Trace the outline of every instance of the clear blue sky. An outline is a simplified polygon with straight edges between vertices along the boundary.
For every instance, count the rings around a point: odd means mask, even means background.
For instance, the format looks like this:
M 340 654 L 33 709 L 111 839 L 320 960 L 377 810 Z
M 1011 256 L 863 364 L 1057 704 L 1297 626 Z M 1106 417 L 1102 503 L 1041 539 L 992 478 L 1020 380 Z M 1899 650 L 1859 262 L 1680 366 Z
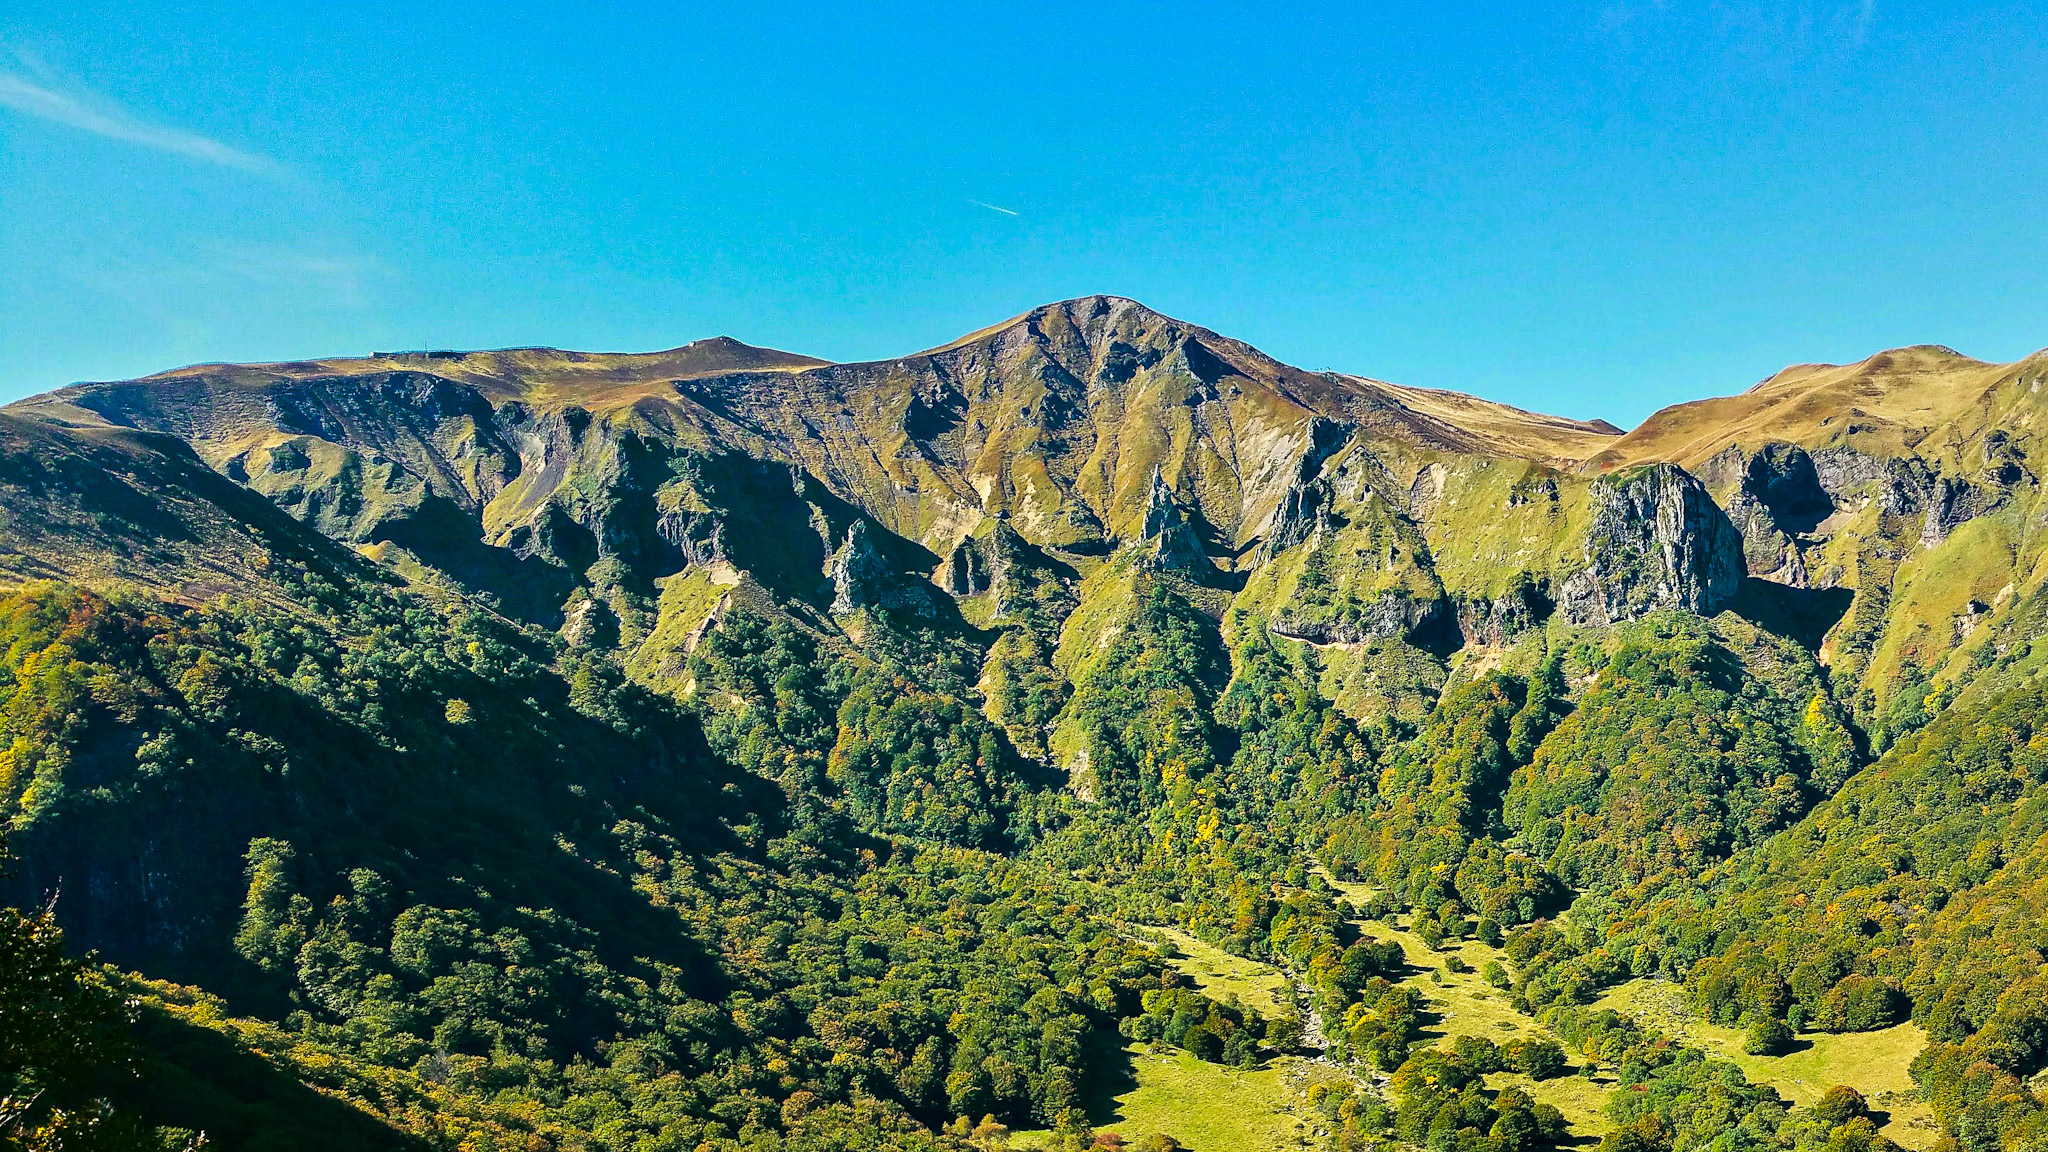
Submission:
M 203 360 L 279 359 L 420 346 L 651 350 L 718 333 L 840 360 L 902 355 L 1058 297 L 1115 292 L 1252 342 L 1283 359 L 1630 424 L 1664 402 L 1741 389 L 1787 362 L 1855 359 L 1886 346 L 1939 341 L 1986 359 L 2014 359 L 2048 343 L 2048 7 L 2035 4 L 1594 0 L 1585 4 L 757 5 L 85 3 L 15 0 L 0 11 L 0 398 Z

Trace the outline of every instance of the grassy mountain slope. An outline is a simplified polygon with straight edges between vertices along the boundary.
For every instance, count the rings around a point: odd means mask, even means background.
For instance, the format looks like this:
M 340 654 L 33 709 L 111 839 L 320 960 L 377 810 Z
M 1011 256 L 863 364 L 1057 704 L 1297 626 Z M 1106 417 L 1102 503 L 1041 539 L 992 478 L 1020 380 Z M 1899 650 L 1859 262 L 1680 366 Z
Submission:
M 649 357 L 603 357 L 535 350 L 240 367 L 200 366 L 137 382 L 81 385 L 16 406 L 25 414 L 164 430 L 188 439 L 206 460 L 340 539 L 402 547 L 463 584 L 503 593 L 540 577 L 564 600 L 576 586 L 653 594 L 647 582 L 693 561 L 684 521 L 702 500 L 687 461 L 724 448 L 794 467 L 892 533 L 940 558 L 998 517 L 1032 543 L 1087 557 L 1142 534 L 1153 473 L 1161 474 L 1208 557 L 1229 567 L 1265 526 L 1289 484 L 1352 434 L 1384 453 L 1497 451 L 1502 445 L 1603 438 L 1600 428 L 1350 377 L 1298 372 L 1238 343 L 1113 297 L 1092 297 L 1047 307 L 928 354 L 867 365 L 825 365 L 716 340 Z M 589 571 L 608 559 L 629 571 Z
M 1595 1002 L 1631 980 L 1665 977 L 1763 1058 L 1801 1031 L 1926 1028 L 1919 1080 L 1947 1133 L 1990 1149 L 2047 1126 L 2023 1081 L 2041 1070 L 2032 813 L 2036 644 L 2048 631 L 2037 498 L 2040 359 L 2001 367 L 1911 348 L 1843 368 L 1791 368 L 1745 395 L 1668 410 L 1633 432 L 1279 363 L 1246 345 L 1111 296 L 1051 304 L 914 357 L 841 366 L 718 340 L 639 357 L 525 350 L 184 369 L 139 381 L 80 385 L 0 412 L 0 642 L 0 791 L 24 907 L 61 888 L 54 921 L 129 975 L 145 1077 L 93 1087 L 121 1115 L 255 1148 L 284 1130 L 247 1092 L 253 1055 L 373 1126 L 333 1125 L 334 1146 L 677 1148 L 993 1147 L 1001 1124 L 1063 1149 L 1088 1145 L 1086 1085 L 1135 1059 L 1246 1067 L 1300 1052 L 1331 1062 L 1291 1109 L 1331 1146 L 1515 1152 L 1604 1129 L 1613 1152 L 1726 1147 L 1882 1152 L 1862 1102 L 1813 1090 L 1790 1112 L 1736 1068 Z M 1256 1006 L 1187 979 L 1146 941 L 1188 940 L 1265 967 Z M 1489 1037 L 1432 1017 L 1432 953 Z M 1597 1093 L 1545 1085 L 1567 1063 L 1600 1078 Z
M 1795 443 L 1812 450 L 1838 443 L 1874 454 L 1900 454 L 1919 445 L 1929 433 L 1957 419 L 2003 381 L 2023 377 L 2031 380 L 2043 371 L 2040 355 L 2014 364 L 1991 364 L 1971 359 L 1943 346 L 1924 345 L 1885 351 L 1851 365 L 1798 365 L 1786 368 L 1736 396 L 1687 402 L 1661 410 L 1589 460 L 1591 466 L 1604 469 L 1652 460 L 1667 460 L 1691 467 L 1701 465 L 1731 444 L 1752 448 L 1775 442 Z

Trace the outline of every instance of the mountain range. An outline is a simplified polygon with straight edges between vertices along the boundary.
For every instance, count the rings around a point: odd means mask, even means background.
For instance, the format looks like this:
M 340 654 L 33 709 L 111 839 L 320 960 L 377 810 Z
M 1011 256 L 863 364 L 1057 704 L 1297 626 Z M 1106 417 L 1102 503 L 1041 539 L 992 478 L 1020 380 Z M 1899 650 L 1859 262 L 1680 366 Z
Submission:
M 845 366 L 717 338 L 643 356 L 532 349 L 184 368 L 133 381 L 76 385 L 7 406 L 10 545 L 0 562 L 16 579 L 59 576 L 130 581 L 192 600 L 262 580 L 252 567 L 271 546 L 317 554 L 336 541 L 420 586 L 479 597 L 518 622 L 604 637 L 644 667 L 668 664 L 734 587 L 757 590 L 829 631 L 833 604 L 910 603 L 982 626 L 1000 621 L 1009 568 L 1028 563 L 1074 587 L 1133 544 L 1285 633 L 1322 641 L 1418 640 L 1441 655 L 1493 643 L 1559 609 L 1575 622 L 1611 623 L 1659 606 L 1715 611 L 1749 590 L 1762 611 L 1788 612 L 1875 693 L 1902 663 L 1955 658 L 1962 634 L 2035 588 L 2038 546 L 2011 517 L 2032 500 L 2031 444 L 2048 354 L 1995 366 L 1932 345 L 1886 351 L 1854 365 L 1795 365 L 1738 395 L 1667 407 L 1627 434 L 1609 423 L 1543 416 L 1463 395 L 1288 367 L 1246 345 L 1112 296 L 1054 303 L 912 357 Z M 1334 564 L 1336 598 L 1302 595 L 1300 569 Z M 319 534 L 290 534 L 248 504 L 250 490 Z M 1851 635 L 1827 615 L 1866 621 Z
M 0 566 L 11 701 L 0 723 L 15 902 L 49 914 L 136 1004 L 143 1073 L 94 1097 L 165 1132 L 242 1147 L 995 1147 L 994 1125 L 1081 1147 L 1091 1084 L 1130 1040 L 1249 1065 L 1306 1052 L 1345 1072 L 1304 1098 L 1305 1130 L 1343 1149 L 1394 1142 L 1491 1152 L 1598 1134 L 1617 1149 L 1704 1147 L 1733 1133 L 1776 1148 L 2015 1147 L 2048 1122 L 2026 1083 L 2048 1060 L 2041 931 L 2037 642 L 2048 630 L 2048 538 L 2039 478 L 2048 353 L 1994 365 L 1933 345 L 1786 369 L 1738 394 L 1669 406 L 1631 430 L 1286 363 L 1118 296 L 1048 304 L 914 356 L 847 365 L 716 338 L 646 355 L 511 349 L 182 368 L 135 380 L 77 384 L 0 408 Z M 1670 983 L 1703 1020 L 1766 1037 L 1919 1029 L 1914 1087 L 1885 1109 L 1743 1079 L 1707 1104 L 1693 1040 L 1602 1010 L 1630 981 Z M 1486 961 L 1494 994 L 1579 1064 L 1607 1103 L 1581 1117 L 1505 1038 L 1490 1058 L 1412 977 L 1477 980 L 1382 948 L 1389 938 Z M 1270 967 L 1299 1000 L 1261 1012 L 1178 977 L 1162 930 Z

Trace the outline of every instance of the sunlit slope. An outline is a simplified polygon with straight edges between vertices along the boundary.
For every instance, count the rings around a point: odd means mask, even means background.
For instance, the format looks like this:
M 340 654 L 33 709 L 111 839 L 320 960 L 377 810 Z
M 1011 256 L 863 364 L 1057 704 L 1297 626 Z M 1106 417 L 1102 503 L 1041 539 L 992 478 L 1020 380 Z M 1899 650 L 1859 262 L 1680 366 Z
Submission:
M 109 427 L 67 428 L 0 412 L 0 586 L 56 578 L 109 587 L 140 587 L 191 604 L 229 593 L 283 602 L 304 594 L 307 576 L 335 582 L 388 579 L 347 549 L 295 521 L 257 494 L 208 469 L 185 444 L 171 437 Z
M 1591 468 L 1608 469 L 1647 461 L 1669 461 L 1695 469 L 1731 445 L 1751 449 L 1773 442 L 1795 443 L 1811 450 L 1838 444 L 1874 454 L 1895 455 L 1917 448 L 1930 433 L 1962 418 L 2000 384 L 2019 377 L 2038 375 L 2044 364 L 2040 355 L 2012 364 L 1987 364 L 1941 346 L 1923 345 L 1890 350 L 1848 365 L 1807 364 L 1791 366 L 1737 395 L 1692 401 L 1664 408 L 1589 459 Z
M 718 338 L 651 355 L 589 354 L 546 349 L 382 354 L 364 359 L 189 367 L 134 381 L 81 384 L 13 405 L 12 412 L 64 425 L 129 427 L 178 435 L 209 465 L 333 538 L 374 549 L 406 573 L 489 595 L 514 615 L 558 628 L 577 615 L 578 596 L 602 605 L 629 637 L 662 628 L 659 583 L 688 569 L 737 568 L 789 597 L 826 599 L 828 556 L 844 550 L 854 519 L 875 527 L 883 562 L 928 577 L 1000 522 L 1015 539 L 1084 566 L 1173 522 L 1179 560 L 1206 570 L 1245 571 L 1292 491 L 1349 444 L 1406 482 L 1421 461 L 1527 451 L 1562 459 L 1611 438 L 1606 426 L 1539 416 L 1482 401 L 1290 367 L 1247 345 L 1117 297 L 1095 296 L 1046 305 L 925 354 L 843 366 Z M 973 596 L 975 578 L 953 580 Z
M 793 606 L 822 628 L 854 608 L 883 604 L 1004 627 L 1031 603 L 1050 629 L 1089 599 L 1098 567 L 1169 569 L 1234 611 L 1231 634 L 1256 626 L 1323 647 L 1338 696 L 1413 707 L 1461 649 L 1501 649 L 1558 614 L 1572 624 L 1612 624 L 1664 606 L 1713 613 L 1734 604 L 1748 576 L 1756 613 L 1815 647 L 1883 702 L 1932 675 L 2038 583 L 2044 549 L 2033 522 L 2035 436 L 2048 357 L 1996 366 L 1932 345 L 1902 348 L 1849 365 L 1795 365 L 1742 394 L 1669 407 L 1626 435 L 1607 423 L 1547 416 L 1460 394 L 1289 366 L 1245 343 L 1111 295 L 1046 304 L 923 353 L 842 365 L 717 338 L 658 353 L 420 352 L 262 365 L 199 365 L 133 381 L 82 384 L 11 406 L 9 412 L 79 429 L 109 426 L 175 434 L 215 470 L 333 539 L 365 550 L 415 582 L 478 594 L 514 618 L 634 650 L 639 668 L 669 668 L 735 588 Z

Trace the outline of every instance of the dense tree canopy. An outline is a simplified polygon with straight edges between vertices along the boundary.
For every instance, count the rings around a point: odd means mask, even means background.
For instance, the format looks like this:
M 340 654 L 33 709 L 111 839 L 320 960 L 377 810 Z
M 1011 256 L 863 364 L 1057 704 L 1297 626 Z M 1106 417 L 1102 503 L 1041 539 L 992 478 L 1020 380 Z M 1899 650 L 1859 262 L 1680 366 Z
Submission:
M 1458 675 L 1423 715 L 1364 719 L 1330 701 L 1318 650 L 1240 626 L 1231 649 L 1191 588 L 1141 572 L 1131 600 L 1084 651 L 1031 617 L 990 630 L 871 612 L 857 649 L 775 612 L 735 607 L 690 650 L 680 692 L 649 691 L 611 659 L 465 606 L 370 589 L 300 612 L 230 600 L 190 609 L 42 585 L 0 601 L 0 779 L 25 903 L 80 877 L 97 895 L 69 921 L 70 940 L 155 979 L 125 977 L 62 958 L 49 916 L 11 912 L 0 1012 L 12 1095 L 35 1097 L 34 1122 L 133 1141 L 278 1130 L 288 1109 L 224 1104 L 221 1083 L 252 1076 L 198 1038 L 221 1038 L 425 1147 L 965 1147 L 979 1130 L 1040 1128 L 1079 1141 L 1084 1090 L 1133 1041 L 1245 1066 L 1314 1042 L 1357 1073 L 1351 1089 L 1318 1088 L 1333 1148 L 1399 1141 L 1448 1152 L 1523 1152 L 1563 1138 L 1563 1117 L 1497 1078 L 1601 1068 L 1618 1077 L 1608 1151 L 1746 1147 L 1861 1152 L 1881 1142 L 1860 1098 L 1799 1110 L 1693 1049 L 1582 1004 L 1636 975 L 1679 979 L 1698 1008 L 1770 1053 L 1804 1030 L 1864 1031 L 1916 1019 L 1933 1042 L 1914 1067 L 1946 1129 L 1988 1150 L 2048 1128 L 2024 1081 L 2048 1064 L 2041 811 L 2043 688 L 2020 667 L 1988 669 L 1974 705 L 1900 732 L 1874 764 L 1810 656 L 1742 622 L 1665 616 L 1601 632 L 1560 632 L 1501 666 Z M 1429 942 L 1480 938 L 1505 948 L 1486 978 L 1558 1040 L 1433 1042 L 1431 1004 L 1372 920 L 1391 916 Z M 1277 967 L 1299 1001 L 1269 1015 L 1195 988 L 1148 939 L 1164 926 Z M 354 1147 L 376 1141 L 336 1121 L 307 1146 Z M 1343 899 L 1331 880 L 1362 882 L 1369 896 Z

